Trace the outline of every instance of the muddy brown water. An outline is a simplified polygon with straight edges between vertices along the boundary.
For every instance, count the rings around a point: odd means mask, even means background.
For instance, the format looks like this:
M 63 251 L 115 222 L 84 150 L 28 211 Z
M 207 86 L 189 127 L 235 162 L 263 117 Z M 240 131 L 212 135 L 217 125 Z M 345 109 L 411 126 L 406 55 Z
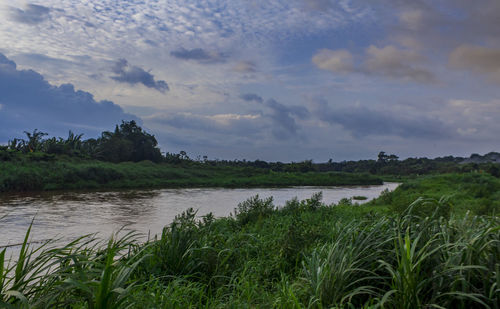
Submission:
M 30 243 L 40 243 L 50 239 L 58 239 L 55 244 L 64 244 L 85 234 L 98 233 L 99 237 L 106 238 L 120 229 L 138 231 L 144 236 L 157 234 L 179 214 L 191 207 L 197 210 L 198 217 L 211 212 L 216 216 L 228 216 L 237 207 L 238 203 L 258 194 L 262 198 L 273 196 L 275 206 L 283 206 L 287 200 L 297 197 L 301 199 L 310 198 L 312 194 L 321 191 L 323 195 L 323 202 L 330 204 L 338 202 L 341 198 L 350 198 L 354 196 L 364 196 L 368 198 L 365 202 L 377 197 L 385 189 L 394 190 L 398 183 L 386 183 L 382 185 L 366 186 L 266 188 L 231 189 L 217 188 L 164 189 L 144 190 L 96 191 L 90 192 L 49 192 L 0 195 L 0 247 L 8 247 L 11 252 L 19 251 L 17 244 L 21 243 L 30 224 L 33 221 Z

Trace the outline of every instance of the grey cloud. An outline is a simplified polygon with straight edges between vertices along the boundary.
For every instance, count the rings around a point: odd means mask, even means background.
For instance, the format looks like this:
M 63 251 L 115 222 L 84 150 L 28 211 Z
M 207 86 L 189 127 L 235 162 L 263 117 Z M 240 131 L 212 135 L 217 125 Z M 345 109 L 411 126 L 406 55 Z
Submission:
M 4 71 L 11 70 L 15 70 L 17 67 L 16 63 L 13 61 L 9 59 L 4 55 L 1 52 L 0 54 L 0 70 L 6 70 Z
M 436 79 L 433 73 L 425 67 L 426 59 L 416 52 L 411 50 L 399 48 L 393 45 L 389 45 L 380 48 L 372 45 L 366 49 L 363 62 L 355 67 L 352 54 L 346 50 L 335 50 L 323 49 L 319 51 L 313 56 L 312 61 L 318 68 L 337 73 L 359 73 L 369 75 L 375 75 L 387 77 L 392 79 L 403 80 L 425 83 L 434 82 Z
M 265 107 L 267 111 L 258 112 L 254 112 L 247 114 L 217 114 L 211 115 L 187 113 L 158 113 L 143 119 L 153 125 L 165 125 L 178 130 L 182 130 L 192 132 L 198 132 L 204 136 L 207 134 L 215 134 L 225 136 L 235 136 L 241 138 L 246 138 L 250 136 L 254 138 L 258 137 L 262 140 L 269 132 L 277 139 L 282 140 L 297 137 L 300 129 L 295 119 L 304 119 L 310 116 L 306 108 L 299 106 L 287 106 L 271 99 L 265 101 L 259 96 L 255 94 L 242 95 L 242 99 L 247 101 L 256 102 Z
M 233 68 L 233 70 L 240 73 L 252 73 L 257 71 L 256 64 L 250 61 L 239 61 Z
M 488 75 L 498 82 L 500 82 L 500 48 L 491 48 L 480 46 L 461 45 L 452 51 L 449 57 L 449 62 L 451 66 L 460 69 L 470 70 Z
M 200 63 L 206 64 L 223 62 L 226 60 L 227 56 L 221 53 L 217 52 L 207 52 L 206 50 L 199 48 L 191 49 L 189 50 L 182 47 L 180 49 L 170 52 L 173 57 L 183 60 L 191 60 L 196 61 Z
M 32 4 L 28 4 L 24 10 L 16 8 L 12 8 L 10 13 L 13 20 L 22 23 L 34 25 L 34 24 L 38 24 L 46 20 L 50 17 L 49 12 L 50 14 L 50 8 L 40 5 Z
M 145 43 L 149 45 L 154 47 L 158 47 L 159 46 L 157 42 L 153 40 L 149 39 L 144 40 Z
M 262 115 L 258 114 L 249 114 L 245 115 L 241 114 L 227 114 L 205 115 L 189 113 L 162 113 L 143 118 L 147 121 L 162 125 L 167 125 L 176 129 L 200 131 L 206 133 L 215 133 L 227 135 L 248 136 L 254 136 L 260 134 L 267 125 L 263 122 Z
M 432 46 L 434 52 L 442 48 L 453 48 L 464 42 L 468 42 L 472 44 L 482 44 L 489 41 L 499 42 L 500 30 L 500 2 L 496 0 L 479 0 L 475 1 L 463 0 L 428 1 L 423 0 L 386 0 L 379 3 L 376 8 L 382 19 L 387 21 L 392 19 L 388 16 L 387 5 L 394 7 L 398 13 L 399 21 L 397 25 L 391 24 L 391 38 L 404 42 L 413 42 L 421 47 Z
M 278 102 L 274 99 L 270 99 L 265 102 L 265 104 L 273 110 L 280 113 L 284 113 L 299 117 L 301 119 L 305 119 L 309 116 L 309 112 L 308 111 L 305 107 L 299 106 L 287 106 Z
M 321 120 L 328 123 L 339 125 L 356 137 L 375 136 L 397 136 L 405 138 L 416 138 L 421 139 L 432 138 L 432 139 L 449 137 L 453 134 L 451 129 L 444 125 L 440 120 L 423 115 L 407 115 L 400 113 L 394 113 L 390 110 L 376 110 L 361 106 L 337 107 L 330 107 L 325 99 L 316 99 L 314 113 Z
M 324 12 L 323 11 L 331 9 L 335 9 L 339 11 L 342 10 L 348 13 L 352 13 L 356 10 L 355 6 L 363 6 L 367 3 L 363 1 L 349 1 L 327 0 L 299 0 L 304 3 L 306 8 L 311 10 Z
M 333 6 L 333 3 L 329 0 L 304 0 L 304 1 L 309 8 L 316 10 L 323 10 Z
M 476 57 L 470 57 L 473 52 L 470 48 L 467 52 L 463 46 L 480 46 L 491 49 L 497 49 L 500 44 L 500 1 L 496 0 L 447 0 L 439 1 L 417 0 L 381 0 L 370 4 L 370 10 L 378 21 L 381 28 L 387 30 L 386 45 L 381 47 L 369 47 L 364 55 L 359 55 L 359 63 L 351 67 L 349 61 L 349 54 L 332 54 L 337 51 L 318 52 L 312 60 L 318 68 L 338 73 L 359 73 L 425 83 L 433 83 L 437 79 L 431 66 L 421 57 L 417 57 L 417 52 L 421 55 L 427 55 L 434 61 L 433 65 L 442 66 L 438 61 L 439 57 L 453 52 L 450 58 L 450 66 L 484 73 L 487 66 L 478 62 L 487 62 Z M 322 0 L 303 0 L 311 5 L 323 10 L 332 6 L 332 1 Z M 353 0 L 348 2 L 354 6 L 363 4 L 367 1 Z M 493 79 L 498 80 L 497 74 L 488 73 Z M 491 53 L 483 51 L 485 57 L 490 57 Z M 458 58 L 463 58 L 466 62 L 460 63 Z
M 301 119 L 305 119 L 309 117 L 309 112 L 305 107 L 299 106 L 288 106 L 281 103 L 272 98 L 264 101 L 262 97 L 256 94 L 250 93 L 240 95 L 241 99 L 248 102 L 256 102 L 262 104 L 272 111 L 269 113 L 264 113 L 264 116 L 270 119 L 273 125 L 272 130 L 273 135 L 278 138 L 288 138 L 297 136 L 299 128 L 298 124 L 296 122 L 296 118 Z
M 273 99 L 268 99 L 264 104 L 272 110 L 271 114 L 269 116 L 275 125 L 272 132 L 278 138 L 288 138 L 297 136 L 298 131 L 299 127 L 296 122 L 295 117 L 300 119 L 304 119 L 308 117 L 309 113 L 307 109 L 303 107 L 299 106 L 286 106 L 280 103 Z
M 57 58 L 52 57 L 41 54 L 35 53 L 23 53 L 18 55 L 18 57 L 23 60 L 22 61 L 23 63 L 28 62 L 36 62 L 41 63 L 41 62 L 53 64 L 58 65 L 65 65 L 74 64 L 73 62 L 68 60 Z
M 434 75 L 428 70 L 423 67 L 424 60 L 419 54 L 413 51 L 409 50 L 400 49 L 394 46 L 387 46 L 380 48 L 372 45 L 367 50 L 368 57 L 364 64 L 363 69 L 366 73 L 376 75 L 383 75 L 395 79 L 401 78 L 418 82 L 429 83 L 435 81 Z
M 256 94 L 248 93 L 247 94 L 243 94 L 239 97 L 242 99 L 248 102 L 253 101 L 260 103 L 263 103 L 263 98 Z
M 110 77 L 115 81 L 127 83 L 133 85 L 138 84 L 142 84 L 147 87 L 155 89 L 163 93 L 169 90 L 169 86 L 165 81 L 161 80 L 156 80 L 152 74 L 137 66 L 130 65 L 126 59 L 119 59 L 114 65 L 112 69 L 113 73 L 118 74 Z
M 72 84 L 64 84 L 60 86 L 53 86 L 46 81 L 43 76 L 33 70 L 18 70 L 15 63 L 0 53 L 0 103 L 2 107 L 0 114 L 0 142 L 5 142 L 9 139 L 21 136 L 22 132 L 37 129 L 59 136 L 66 135 L 69 128 L 80 133 L 85 133 L 87 137 L 96 136 L 104 130 L 108 130 L 123 120 L 135 120 L 140 123 L 139 119 L 133 115 L 125 113 L 121 107 L 110 101 L 103 101 L 97 102 L 90 93 L 74 89 Z

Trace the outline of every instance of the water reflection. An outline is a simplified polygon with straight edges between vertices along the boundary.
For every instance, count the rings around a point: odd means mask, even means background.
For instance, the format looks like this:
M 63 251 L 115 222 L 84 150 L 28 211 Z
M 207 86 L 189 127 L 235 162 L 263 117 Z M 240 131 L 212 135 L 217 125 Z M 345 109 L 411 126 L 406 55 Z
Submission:
M 197 209 L 199 216 L 212 212 L 216 216 L 228 216 L 239 203 L 257 194 L 263 197 L 273 196 L 275 204 L 280 206 L 294 197 L 301 199 L 310 198 L 313 193 L 323 191 L 323 201 L 328 204 L 335 203 L 341 199 L 356 196 L 366 196 L 368 200 L 377 197 L 383 189 L 393 190 L 398 184 L 387 183 L 381 186 L 341 187 L 311 187 L 239 189 L 206 188 L 178 189 L 140 190 L 69 192 L 51 192 L 12 194 L 0 196 L 0 246 L 22 243 L 27 227 L 33 221 L 31 241 L 42 241 L 48 239 L 59 239 L 59 243 L 66 243 L 82 235 L 98 232 L 101 237 L 107 237 L 124 226 L 126 230 L 134 230 L 147 235 L 150 231 L 152 235 L 160 232 L 163 227 L 171 222 L 174 217 L 190 207 Z

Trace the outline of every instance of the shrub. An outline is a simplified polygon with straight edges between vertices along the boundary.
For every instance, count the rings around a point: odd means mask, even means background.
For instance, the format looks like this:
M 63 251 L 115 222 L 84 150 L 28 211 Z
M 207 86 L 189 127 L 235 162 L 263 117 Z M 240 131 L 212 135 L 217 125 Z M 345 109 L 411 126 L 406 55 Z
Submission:
M 254 222 L 269 216 L 275 209 L 273 202 L 273 196 L 265 199 L 260 199 L 258 194 L 255 196 L 250 198 L 243 202 L 238 204 L 238 206 L 234 211 L 234 215 L 236 219 L 241 225 L 245 225 L 251 222 Z
M 352 199 L 355 200 L 366 200 L 369 199 L 365 196 L 353 196 Z

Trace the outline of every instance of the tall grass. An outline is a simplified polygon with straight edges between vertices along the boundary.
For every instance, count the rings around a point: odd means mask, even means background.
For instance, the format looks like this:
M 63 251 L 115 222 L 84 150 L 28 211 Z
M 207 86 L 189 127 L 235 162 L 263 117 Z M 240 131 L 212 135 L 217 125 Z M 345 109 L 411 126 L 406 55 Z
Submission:
M 17 260 L 7 261 L 5 249 L 0 252 L 0 306 L 20 308 L 243 308 L 499 308 L 500 282 L 500 219 L 492 216 L 454 215 L 446 200 L 420 199 L 400 214 L 384 214 L 372 206 L 323 205 L 320 201 L 321 197 L 318 193 L 310 199 L 289 201 L 284 208 L 275 207 L 271 201 L 254 197 L 239 205 L 233 217 L 215 219 L 211 214 L 198 221 L 195 211 L 191 209 L 179 216 L 157 237 L 145 243 L 138 243 L 134 234 L 115 236 L 105 243 L 87 235 L 63 247 L 53 248 L 49 243 L 32 250 L 28 243 L 29 229 Z M 435 208 L 429 214 L 416 211 L 423 205 Z
M 37 307 L 46 308 L 73 306 L 79 306 L 91 308 L 120 308 L 129 295 L 134 285 L 131 275 L 146 256 L 143 252 L 147 246 L 138 249 L 135 239 L 135 234 L 129 233 L 117 238 L 113 237 L 104 245 L 96 239 L 90 236 L 84 236 L 63 247 L 53 248 L 49 242 L 32 250 L 28 243 L 31 227 L 27 231 L 17 259 L 6 260 L 5 249 L 0 253 L 0 307 L 25 308 Z
M 88 189 L 119 188 L 183 187 L 275 187 L 309 185 L 359 185 L 382 184 L 382 180 L 378 177 L 367 174 L 362 174 L 335 172 L 273 172 L 268 169 L 252 167 L 218 166 L 193 162 L 185 165 L 176 165 L 164 163 L 154 163 L 150 161 L 116 163 L 60 157 L 56 159 L 47 161 L 34 161 L 26 158 L 15 161 L 0 161 L 0 192 L 30 191 L 37 190 Z

